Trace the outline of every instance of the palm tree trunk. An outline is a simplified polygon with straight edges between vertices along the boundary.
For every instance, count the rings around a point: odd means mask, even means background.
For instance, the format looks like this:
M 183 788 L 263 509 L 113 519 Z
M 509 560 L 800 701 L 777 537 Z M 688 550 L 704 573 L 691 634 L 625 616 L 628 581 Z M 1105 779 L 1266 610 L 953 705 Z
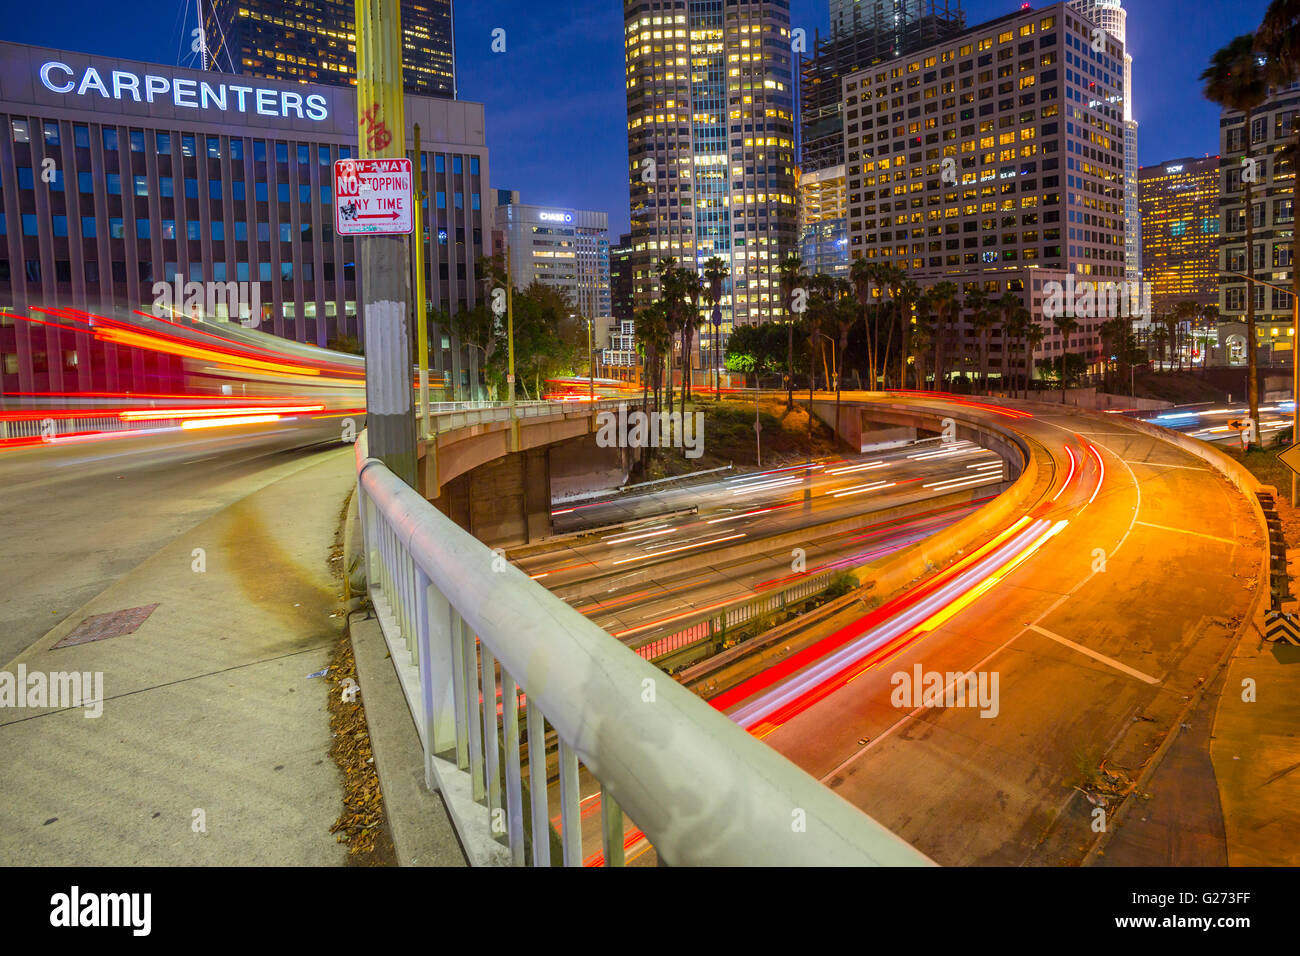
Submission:
M 1255 324 L 1254 293 L 1254 284 L 1251 280 L 1246 287 L 1247 303 L 1248 391 L 1249 413 L 1254 435 L 1258 436 L 1258 405 L 1259 401 L 1258 390 L 1257 336 Z M 1247 273 L 1250 279 L 1254 279 L 1252 183 L 1247 181 L 1245 185 L 1245 212 Z M 1244 114 L 1245 155 L 1249 159 L 1252 155 L 1252 111 L 1247 109 Z M 1251 442 L 1249 448 L 1257 448 L 1257 442 Z M 1297 269 L 1297 263 L 1293 262 L 1292 269 Z M 1296 336 L 1300 339 L 1300 329 Z
M 787 325 L 788 331 L 787 376 L 787 409 L 792 408 L 793 402 L 793 315 L 791 312 Z

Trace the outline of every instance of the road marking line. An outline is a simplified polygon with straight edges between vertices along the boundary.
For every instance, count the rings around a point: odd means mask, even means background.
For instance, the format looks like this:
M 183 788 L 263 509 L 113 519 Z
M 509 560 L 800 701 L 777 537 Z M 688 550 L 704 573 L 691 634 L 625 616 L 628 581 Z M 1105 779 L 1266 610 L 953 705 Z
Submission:
M 1027 628 L 1046 637 L 1120 671 L 1150 684 L 1158 684 L 1161 680 L 1149 676 L 1139 671 L 1089 648 L 1069 640 L 1058 634 L 1036 624 L 1032 624 Z
M 1156 467 L 1165 467 L 1208 472 L 1213 470 L 1207 467 L 1158 462 L 1128 460 L 1124 460 L 1126 464 L 1141 465 Z
M 922 711 L 935 709 L 934 707 L 920 706 L 906 714 L 850 756 L 828 774 L 819 779 L 824 784 L 842 771 L 861 756 L 889 736 L 898 728 Z M 1007 641 L 969 669 L 965 673 L 978 672 L 980 668 L 1016 641 L 1031 625 L 1026 625 Z M 1059 596 L 1036 620 L 1042 620 L 1070 597 L 1067 593 Z
M 1178 533 L 1191 535 L 1226 544 L 1236 546 L 1238 542 L 1234 540 L 1190 530 L 1161 525 L 1147 522 L 1137 522 L 1137 524 L 1150 528 Z
M 1095 577 L 1099 572 L 1094 571 L 1077 583 L 1069 592 L 1061 595 L 1031 623 L 1027 624 L 1006 642 L 968 670 L 975 671 L 1012 644 L 1029 629 L 1041 630 L 1037 627 L 1038 622 L 1044 619 Z M 850 756 L 819 781 L 824 784 L 923 710 L 933 708 L 918 707 L 901 718 Z M 1129 526 L 1108 557 L 1112 557 L 1123 547 L 1136 524 L 1142 501 L 1141 485 L 1127 461 L 1103 443 L 1097 442 L 1097 446 L 1104 449 L 1125 465 L 1133 485 L 1137 498 Z M 1084 432 L 1077 432 L 1040 417 L 1039 422 L 1070 434 L 1092 434 Z M 1151 683 L 1158 683 L 1137 672 L 1133 674 Z M 1129 431 L 1107 434 L 1133 435 Z M 1117 666 L 1123 669 L 1124 665 L 1113 662 Z M 1092 653 L 1085 649 L 1079 648 L 1086 653 Z

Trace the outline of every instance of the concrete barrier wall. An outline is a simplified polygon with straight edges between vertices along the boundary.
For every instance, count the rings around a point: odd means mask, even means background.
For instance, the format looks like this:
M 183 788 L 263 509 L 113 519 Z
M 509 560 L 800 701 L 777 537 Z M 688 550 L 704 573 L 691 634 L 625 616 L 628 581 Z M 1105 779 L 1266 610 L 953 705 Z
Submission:
M 909 548 L 881 567 L 861 569 L 855 573 L 861 584 L 873 586 L 875 596 L 883 600 L 913 582 L 945 566 L 999 532 L 1017 516 L 1042 497 L 1050 486 L 1054 467 L 1044 448 L 1026 443 L 1025 462 L 1019 478 L 991 502 L 972 515 Z

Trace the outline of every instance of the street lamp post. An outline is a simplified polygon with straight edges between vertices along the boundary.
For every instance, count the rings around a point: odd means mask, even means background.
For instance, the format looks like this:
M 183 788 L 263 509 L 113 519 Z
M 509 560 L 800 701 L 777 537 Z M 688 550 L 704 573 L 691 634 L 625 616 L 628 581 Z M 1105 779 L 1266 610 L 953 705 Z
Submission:
M 1291 348 L 1292 354 L 1293 376 L 1293 425 L 1291 443 L 1295 444 L 1300 433 L 1300 361 L 1297 361 L 1297 348 L 1300 338 L 1300 300 L 1292 290 L 1266 282 L 1238 272 L 1230 272 L 1247 280 L 1290 295 L 1293 303 Z M 1292 471 L 1291 480 L 1291 507 L 1297 507 L 1297 475 Z M 1258 435 L 1258 422 L 1252 423 Z
M 588 338 L 588 360 L 589 382 L 589 401 L 594 408 L 594 364 L 593 341 L 593 318 L 584 316 L 587 324 Z
M 836 343 L 834 339 L 817 329 L 813 336 L 822 338 L 831 343 L 832 357 L 832 373 L 836 394 L 836 412 L 834 430 L 838 434 L 840 414 L 839 372 L 836 355 Z M 810 421 L 811 419 L 811 397 L 810 399 Z M 810 382 L 812 373 L 810 366 Z

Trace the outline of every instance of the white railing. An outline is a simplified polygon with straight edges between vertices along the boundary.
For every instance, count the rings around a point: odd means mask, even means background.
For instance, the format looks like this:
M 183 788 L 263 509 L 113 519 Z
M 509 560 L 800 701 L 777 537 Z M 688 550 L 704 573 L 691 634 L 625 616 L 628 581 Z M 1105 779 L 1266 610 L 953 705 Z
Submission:
M 580 764 L 598 785 L 603 863 L 624 864 L 624 811 L 654 847 L 660 862 L 676 865 L 927 865 L 932 861 L 644 660 L 452 522 L 367 453 L 364 433 L 357 446 L 358 504 L 362 520 L 368 588 L 424 748 L 427 785 L 441 792 L 472 862 L 550 866 L 553 835 L 547 776 L 558 774 L 557 863 L 583 865 L 582 815 L 596 795 L 580 793 Z M 547 773 L 548 727 L 554 732 L 554 769 Z

